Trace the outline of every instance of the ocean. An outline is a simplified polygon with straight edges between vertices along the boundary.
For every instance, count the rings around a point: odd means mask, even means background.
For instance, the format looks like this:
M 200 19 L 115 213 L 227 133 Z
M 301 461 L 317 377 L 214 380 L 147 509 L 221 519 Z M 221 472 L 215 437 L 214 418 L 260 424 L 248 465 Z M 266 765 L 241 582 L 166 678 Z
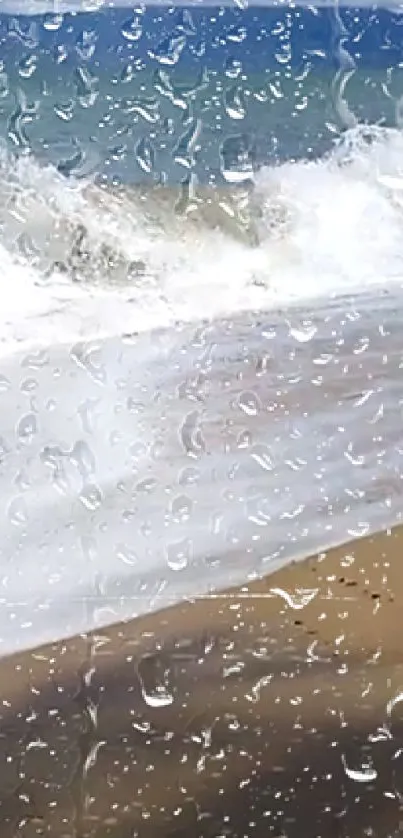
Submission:
M 240 584 L 313 552 L 401 521 L 402 467 L 403 162 L 403 72 L 401 7 L 303 6 L 182 6 L 62 8 L 61 4 L 0 4 L 0 247 L 2 271 L 0 403 L 0 557 L 0 655 L 158 609 L 183 598 L 211 595 L 230 584 Z

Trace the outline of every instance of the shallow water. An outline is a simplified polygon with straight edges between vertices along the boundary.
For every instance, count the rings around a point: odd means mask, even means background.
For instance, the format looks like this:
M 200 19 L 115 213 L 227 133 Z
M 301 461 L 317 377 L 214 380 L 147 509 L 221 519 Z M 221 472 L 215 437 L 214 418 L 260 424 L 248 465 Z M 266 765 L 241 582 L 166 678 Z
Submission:
M 379 292 L 269 313 L 248 313 L 203 324 L 59 345 L 47 343 L 40 349 L 9 354 L 2 361 L 2 533 L 3 575 L 1 640 L 3 651 L 34 644 L 156 609 L 187 596 L 196 596 L 267 573 L 283 563 L 336 543 L 394 524 L 401 519 L 401 419 L 403 393 L 400 328 L 403 294 Z

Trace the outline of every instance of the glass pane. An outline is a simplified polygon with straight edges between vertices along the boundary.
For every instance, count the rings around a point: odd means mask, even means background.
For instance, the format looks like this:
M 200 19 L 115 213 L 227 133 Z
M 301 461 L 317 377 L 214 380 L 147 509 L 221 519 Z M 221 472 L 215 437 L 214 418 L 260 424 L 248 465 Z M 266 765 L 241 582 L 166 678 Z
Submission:
M 142 4 L 90 0 L 0 0 L 0 243 L 2 292 L 0 315 L 0 656 L 2 723 L 0 742 L 0 838 L 188 838 L 299 838 L 397 836 L 401 827 L 401 608 L 402 379 L 402 8 L 325 2 Z

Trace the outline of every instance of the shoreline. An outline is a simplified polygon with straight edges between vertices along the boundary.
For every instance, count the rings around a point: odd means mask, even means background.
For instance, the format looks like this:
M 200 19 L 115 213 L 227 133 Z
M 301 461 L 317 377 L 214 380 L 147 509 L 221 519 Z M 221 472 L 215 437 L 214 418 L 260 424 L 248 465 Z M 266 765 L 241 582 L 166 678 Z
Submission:
M 88 630 L 100 624 L 99 609 L 108 606 L 102 615 L 104 625 L 141 614 L 165 602 L 177 601 L 260 577 L 293 559 L 400 522 L 402 514 L 401 447 L 401 308 L 390 296 L 377 306 L 366 304 L 329 308 L 324 313 L 231 318 L 206 325 L 119 339 L 50 347 L 47 352 L 20 353 L 4 360 L 2 368 L 3 460 L 0 482 L 3 511 L 0 526 L 6 580 L 0 599 L 0 653 L 5 653 Z M 17 486 L 15 474 L 23 475 Z
M 24 818 L 29 827 L 24 835 L 51 834 L 56 838 L 78 835 L 88 838 L 117 838 L 160 836 L 274 835 L 346 835 L 358 838 L 372 829 L 382 838 L 398 827 L 401 807 L 398 769 L 403 719 L 401 708 L 403 657 L 399 627 L 403 609 L 402 565 L 403 527 L 353 542 L 286 567 L 260 580 L 203 601 L 183 603 L 163 611 L 1 660 L 0 837 L 7 838 Z

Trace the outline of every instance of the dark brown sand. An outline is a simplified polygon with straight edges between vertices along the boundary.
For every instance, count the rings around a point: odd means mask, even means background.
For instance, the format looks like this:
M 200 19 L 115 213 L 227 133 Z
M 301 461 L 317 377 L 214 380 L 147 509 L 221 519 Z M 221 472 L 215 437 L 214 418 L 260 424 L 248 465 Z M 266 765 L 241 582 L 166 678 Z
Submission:
M 1 662 L 0 838 L 29 838 L 42 835 L 63 838 L 207 837 L 309 836 L 388 836 L 397 834 L 403 813 L 403 539 L 402 529 L 345 546 L 289 567 L 245 588 L 175 607 L 138 620 L 5 659 Z

